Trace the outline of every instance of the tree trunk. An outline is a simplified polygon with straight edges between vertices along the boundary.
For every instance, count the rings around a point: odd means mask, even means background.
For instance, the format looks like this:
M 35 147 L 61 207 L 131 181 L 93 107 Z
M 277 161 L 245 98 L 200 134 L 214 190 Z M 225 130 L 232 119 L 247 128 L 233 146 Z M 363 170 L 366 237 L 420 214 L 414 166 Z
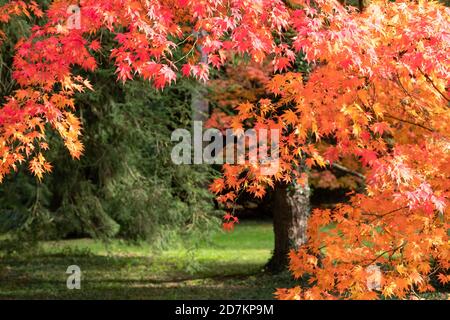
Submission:
M 307 182 L 305 186 L 294 184 L 287 185 L 285 184 L 278 184 L 275 188 L 273 195 L 272 209 L 275 239 L 275 247 L 272 257 L 266 266 L 267 271 L 276 273 L 285 270 L 288 264 L 288 254 L 291 249 L 296 249 L 307 242 L 307 224 L 311 209 L 310 204 L 310 188 Z
M 200 121 L 205 122 L 209 117 L 209 101 L 205 98 L 207 93 L 207 88 L 201 84 L 196 87 L 192 93 L 191 107 L 192 109 L 192 121 Z M 203 50 L 202 46 L 198 45 L 198 49 L 201 55 L 200 62 L 204 63 L 208 63 L 208 56 Z M 202 31 L 196 36 L 204 36 L 208 34 Z
M 359 0 L 358 3 L 358 8 L 360 12 L 363 12 L 365 8 L 369 6 L 370 4 L 370 0 Z

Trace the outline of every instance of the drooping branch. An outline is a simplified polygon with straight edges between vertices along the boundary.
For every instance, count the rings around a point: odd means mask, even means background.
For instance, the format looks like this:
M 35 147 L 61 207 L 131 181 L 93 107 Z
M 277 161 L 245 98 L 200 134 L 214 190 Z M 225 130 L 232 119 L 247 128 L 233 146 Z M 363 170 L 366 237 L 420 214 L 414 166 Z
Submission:
M 378 219 L 384 218 L 385 217 L 391 214 L 404 210 L 408 208 L 408 206 L 404 206 L 387 212 L 382 214 L 368 213 L 363 213 L 364 216 L 372 216 L 375 218 L 370 221 L 371 223 Z
M 385 117 L 389 118 L 402 122 L 419 127 L 426 130 L 434 133 L 435 131 L 435 130 L 424 125 L 411 121 L 393 116 L 389 114 L 385 114 Z
M 332 163 L 331 167 L 337 170 L 341 171 L 345 173 L 356 177 L 364 181 L 366 180 L 366 177 L 362 174 L 356 171 L 350 169 L 340 164 L 333 162 L 335 163 Z
M 447 102 L 450 102 L 450 99 L 441 91 L 430 77 L 429 75 L 424 72 L 419 68 L 419 70 L 421 73 L 432 86 Z
M 372 264 L 382 257 L 386 254 L 390 253 L 390 257 L 391 256 L 397 251 L 403 248 L 407 245 L 407 243 L 409 242 L 405 241 L 401 244 L 389 250 L 384 251 L 378 255 L 368 263 L 363 266 L 365 267 L 369 266 Z

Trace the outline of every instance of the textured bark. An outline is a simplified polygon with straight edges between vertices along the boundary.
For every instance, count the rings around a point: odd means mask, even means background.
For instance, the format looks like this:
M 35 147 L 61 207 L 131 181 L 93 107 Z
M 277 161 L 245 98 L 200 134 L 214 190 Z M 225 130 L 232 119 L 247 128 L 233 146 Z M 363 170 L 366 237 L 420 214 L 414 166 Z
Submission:
M 192 121 L 200 121 L 205 122 L 209 117 L 209 103 L 206 97 L 207 91 L 206 87 L 200 84 L 192 93 L 191 107 L 192 111 Z M 202 50 L 202 46 L 198 46 L 198 49 L 201 54 L 201 58 L 200 61 L 204 63 L 208 63 L 208 55 Z M 204 36 L 207 34 L 201 31 L 198 35 L 197 33 L 196 36 Z
M 365 11 L 363 10 L 370 5 L 370 0 L 359 0 L 358 3 L 359 11 L 361 12 Z
M 207 99 L 205 98 L 206 94 L 206 89 L 202 87 L 198 87 L 197 90 L 193 91 L 192 94 L 191 106 L 192 110 L 192 120 L 195 121 L 201 121 L 203 122 L 207 120 L 209 115 L 209 104 Z
M 360 0 L 356 1 L 348 0 L 339 0 L 340 3 L 345 6 L 348 5 L 356 6 L 357 5 L 359 11 L 362 12 L 369 4 L 370 6 L 370 0 Z
M 307 242 L 307 224 L 311 209 L 310 202 L 310 188 L 308 184 L 304 186 L 291 184 L 292 185 L 278 184 L 274 190 L 272 207 L 275 239 L 275 246 L 272 258 L 268 263 L 266 267 L 270 272 L 279 272 L 285 270 L 288 264 L 288 254 L 291 249 L 296 249 Z

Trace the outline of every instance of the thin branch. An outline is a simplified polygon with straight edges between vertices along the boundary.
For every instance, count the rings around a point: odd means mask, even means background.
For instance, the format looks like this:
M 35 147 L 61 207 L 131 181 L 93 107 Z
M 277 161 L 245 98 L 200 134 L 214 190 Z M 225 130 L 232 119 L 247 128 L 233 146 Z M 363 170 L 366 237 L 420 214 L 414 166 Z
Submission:
M 365 181 L 366 177 L 362 174 L 356 171 L 350 169 L 340 164 L 333 162 L 335 163 L 332 163 L 331 167 L 338 170 L 348 174 L 359 178 L 364 181 Z
M 188 54 L 186 54 L 176 61 L 173 62 L 174 66 L 175 65 L 189 56 L 196 48 L 197 43 L 198 41 L 198 37 L 196 37 L 191 49 L 186 53 Z
M 394 79 L 395 81 L 400 87 L 404 92 L 405 94 L 414 99 L 415 99 L 417 98 L 413 97 L 411 93 L 404 87 L 401 81 L 400 77 L 398 73 L 395 74 L 395 79 Z
M 429 76 L 429 75 L 425 73 L 419 67 L 419 70 L 426 79 L 440 95 L 448 102 L 450 102 L 450 99 L 440 90 Z
M 385 117 L 389 118 L 402 122 L 412 125 L 417 126 L 428 131 L 435 133 L 435 130 L 431 128 L 430 128 L 418 123 L 404 119 L 399 118 L 391 115 L 389 114 L 385 114 Z
M 371 222 L 376 221 L 374 220 L 382 218 L 386 216 L 397 212 L 408 208 L 408 206 L 403 206 L 405 207 L 398 208 L 382 214 L 368 213 L 362 213 L 363 215 L 368 216 L 372 216 L 376 217 L 374 219 L 369 222 Z
M 366 267 L 372 264 L 384 255 L 388 253 L 391 253 L 390 257 L 391 256 L 398 250 L 403 248 L 408 242 L 406 241 L 405 240 L 402 244 L 394 248 L 383 252 L 378 255 L 372 260 L 367 264 L 363 266 Z

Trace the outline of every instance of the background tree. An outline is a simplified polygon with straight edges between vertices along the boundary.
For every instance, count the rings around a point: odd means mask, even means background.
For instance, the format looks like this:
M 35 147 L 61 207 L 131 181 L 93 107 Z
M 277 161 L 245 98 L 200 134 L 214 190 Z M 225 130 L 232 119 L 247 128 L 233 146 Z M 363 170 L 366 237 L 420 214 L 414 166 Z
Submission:
M 12 232 L 20 238 L 20 243 L 30 240 L 55 239 L 86 236 L 104 239 L 115 237 L 138 241 L 143 240 L 150 241 L 157 246 L 167 246 L 170 241 L 191 232 L 198 232 L 199 236 L 207 231 L 217 229 L 217 214 L 213 207 L 213 197 L 203 188 L 215 172 L 206 167 L 175 166 L 170 159 L 170 134 L 174 128 L 190 125 L 191 113 L 189 99 L 194 86 L 193 81 L 185 80 L 162 93 L 141 81 L 130 82 L 123 85 L 111 86 L 115 81 L 114 67 L 102 52 L 96 52 L 95 57 L 98 62 L 98 69 L 90 75 L 97 85 L 96 91 L 81 93 L 76 97 L 79 108 L 76 112 L 83 124 L 84 155 L 76 163 L 66 154 L 64 146 L 53 132 L 49 132 L 49 140 L 53 147 L 47 155 L 54 165 L 53 174 L 41 182 L 26 174 L 22 168 L 12 175 L 0 187 L 0 229 L 3 233 Z M 13 93 L 16 84 L 11 80 L 11 68 L 14 53 L 14 44 L 20 38 L 29 34 L 30 21 L 25 17 L 14 18 L 4 31 L 2 74 L 3 96 Z M 114 39 L 108 31 L 104 30 L 101 35 L 105 51 L 114 46 Z

